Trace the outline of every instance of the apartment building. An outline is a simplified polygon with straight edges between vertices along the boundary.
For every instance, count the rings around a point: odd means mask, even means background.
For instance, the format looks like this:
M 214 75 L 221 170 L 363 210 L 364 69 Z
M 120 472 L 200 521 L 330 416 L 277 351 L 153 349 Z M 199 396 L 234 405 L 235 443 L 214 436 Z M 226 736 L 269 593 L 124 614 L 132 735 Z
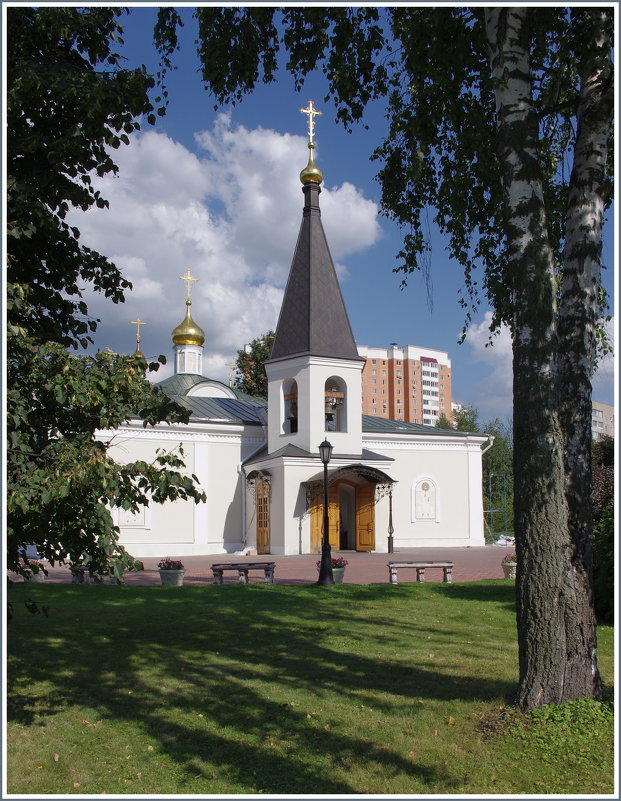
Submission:
M 369 415 L 408 422 L 435 425 L 443 414 L 452 423 L 451 362 L 446 352 L 409 345 L 401 347 L 393 342 L 388 349 L 358 346 L 358 354 L 366 359 L 362 374 L 362 412 Z
M 614 437 L 614 407 L 610 405 L 602 403 L 596 401 L 592 401 L 592 433 L 593 439 L 598 439 L 604 436 L 610 436 Z

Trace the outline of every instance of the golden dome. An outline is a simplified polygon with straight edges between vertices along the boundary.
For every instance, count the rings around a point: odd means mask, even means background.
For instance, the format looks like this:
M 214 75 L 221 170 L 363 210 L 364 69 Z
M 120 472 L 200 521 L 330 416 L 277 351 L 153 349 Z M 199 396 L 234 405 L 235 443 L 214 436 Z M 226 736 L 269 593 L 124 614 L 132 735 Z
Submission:
M 205 340 L 205 336 L 203 331 L 193 320 L 190 312 L 191 302 L 188 298 L 186 302 L 186 315 L 184 321 L 173 330 L 172 335 L 172 340 L 175 345 L 203 345 Z
M 301 183 L 304 184 L 312 183 L 319 184 L 323 181 L 323 175 L 321 170 L 314 164 L 313 155 L 314 145 L 311 141 L 308 145 L 309 151 L 309 158 L 307 166 L 301 171 L 300 176 Z

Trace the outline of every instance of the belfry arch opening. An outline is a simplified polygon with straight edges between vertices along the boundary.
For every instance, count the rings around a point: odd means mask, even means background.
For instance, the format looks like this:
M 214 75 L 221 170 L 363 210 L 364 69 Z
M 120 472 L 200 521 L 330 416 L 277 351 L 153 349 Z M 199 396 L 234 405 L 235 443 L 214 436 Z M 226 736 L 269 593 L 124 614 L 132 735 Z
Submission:
M 286 434 L 293 434 L 298 432 L 298 389 L 297 382 L 293 379 L 288 379 L 283 382 L 283 412 L 282 431 Z
M 332 376 L 325 382 L 324 395 L 324 405 L 325 427 L 325 432 L 338 432 L 347 430 L 347 395 L 345 382 L 340 377 Z

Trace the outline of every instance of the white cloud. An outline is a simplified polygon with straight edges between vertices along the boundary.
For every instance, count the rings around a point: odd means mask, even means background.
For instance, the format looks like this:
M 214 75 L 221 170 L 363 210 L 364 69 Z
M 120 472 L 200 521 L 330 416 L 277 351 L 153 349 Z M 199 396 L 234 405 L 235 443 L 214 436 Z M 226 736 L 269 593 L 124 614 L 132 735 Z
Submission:
M 490 338 L 489 329 L 493 313 L 487 312 L 482 323 L 473 326 L 469 329 L 466 343 L 470 345 L 471 350 L 470 363 L 481 364 L 488 369 L 488 374 L 475 384 L 471 385 L 466 402 L 475 406 L 480 412 L 480 416 L 483 420 L 498 417 L 504 419 L 512 415 L 512 398 L 513 368 L 511 335 L 507 327 L 503 326 L 497 335 Z M 597 369 L 592 379 L 593 399 L 613 405 L 614 389 L 614 368 L 615 358 L 612 352 L 600 358 Z M 610 342 L 614 343 L 615 322 L 614 318 L 605 325 Z
M 124 275 L 133 285 L 132 295 L 135 300 L 145 301 L 156 300 L 162 300 L 164 296 L 162 283 L 149 277 L 147 264 L 143 258 L 116 254 L 112 254 L 110 258 L 114 263 L 123 264 L 123 271 Z
M 185 286 L 178 278 L 189 267 L 199 280 L 192 288 L 192 315 L 205 332 L 205 373 L 215 378 L 228 379 L 227 362 L 235 358 L 237 349 L 276 323 L 301 219 L 303 201 L 299 173 L 306 161 L 306 139 L 261 128 L 253 130 L 233 125 L 229 116 L 220 114 L 211 130 L 196 133 L 197 154 L 164 135 L 151 131 L 135 137 L 130 145 L 113 153 L 120 173 L 101 180 L 98 185 L 111 208 L 72 214 L 72 223 L 80 229 L 84 243 L 110 257 L 135 287 L 123 304 L 115 305 L 96 295 L 87 296 L 90 313 L 101 320 L 95 344 L 121 352 L 132 352 L 135 338 L 130 321 L 139 317 L 147 323 L 141 334 L 143 351 L 152 358 L 163 352 L 172 361 L 171 331 L 184 317 Z M 347 277 L 349 270 L 342 260 L 374 243 L 380 236 L 377 205 L 364 197 L 358 189 L 347 182 L 340 187 L 323 188 L 321 200 L 324 227 L 340 277 Z M 163 378 L 171 369 L 168 365 L 157 374 Z
M 477 364 L 482 363 L 489 371 L 481 380 L 471 386 L 466 402 L 479 410 L 481 421 L 498 417 L 505 419 L 512 415 L 512 346 L 511 335 L 508 327 L 503 326 L 495 336 L 490 336 L 490 327 L 493 313 L 489 310 L 480 324 L 474 324 L 470 327 L 465 341 L 471 348 L 470 362 Z

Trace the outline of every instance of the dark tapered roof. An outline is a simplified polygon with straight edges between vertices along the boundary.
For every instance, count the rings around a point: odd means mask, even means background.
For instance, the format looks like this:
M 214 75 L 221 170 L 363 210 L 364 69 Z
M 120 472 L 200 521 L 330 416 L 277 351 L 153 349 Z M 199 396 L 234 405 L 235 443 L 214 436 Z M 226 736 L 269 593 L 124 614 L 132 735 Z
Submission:
M 271 361 L 301 355 L 312 355 L 361 361 L 357 349 L 322 224 L 319 203 L 320 186 L 310 183 L 303 187 L 305 199 L 302 222 L 286 288 L 271 355 Z

